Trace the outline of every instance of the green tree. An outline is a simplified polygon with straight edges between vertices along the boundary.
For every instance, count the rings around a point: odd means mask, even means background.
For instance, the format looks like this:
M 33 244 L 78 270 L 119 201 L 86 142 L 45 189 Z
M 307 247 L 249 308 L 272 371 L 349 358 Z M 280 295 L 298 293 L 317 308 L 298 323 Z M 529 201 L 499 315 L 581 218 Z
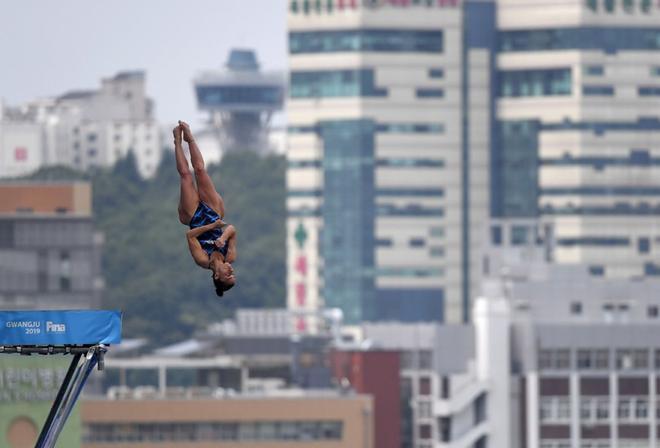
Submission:
M 82 174 L 62 167 L 44 169 L 29 178 L 37 180 L 92 180 L 95 226 L 105 234 L 103 253 L 103 275 L 106 283 L 104 308 L 124 310 L 124 337 L 148 337 L 155 346 L 173 342 L 188 337 L 208 324 L 231 316 L 237 307 L 282 307 L 285 299 L 285 159 L 278 156 L 261 157 L 248 151 L 227 154 L 220 165 L 206 166 L 226 204 L 226 221 L 235 225 L 238 230 L 238 259 L 235 265 L 237 285 L 220 299 L 215 295 L 210 271 L 198 268 L 190 257 L 185 239 L 186 227 L 179 223 L 177 213 L 179 186 L 173 155 L 167 152 L 152 179 L 141 180 L 132 154 L 118 162 L 113 169 L 99 169 L 90 174 Z

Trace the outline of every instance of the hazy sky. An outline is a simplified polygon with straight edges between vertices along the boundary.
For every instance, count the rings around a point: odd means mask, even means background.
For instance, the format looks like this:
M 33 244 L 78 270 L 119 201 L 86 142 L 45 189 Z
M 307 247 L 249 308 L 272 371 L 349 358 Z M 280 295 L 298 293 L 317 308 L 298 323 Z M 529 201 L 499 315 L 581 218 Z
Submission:
M 163 125 L 181 118 L 196 124 L 204 116 L 196 110 L 192 82 L 198 71 L 219 68 L 224 64 L 230 47 L 256 48 L 262 67 L 267 70 L 280 70 L 286 67 L 286 0 L 64 0 L 58 1 L 20 0 L 3 2 L 2 7 L 3 24 L 0 28 L 0 52 L 3 61 L 0 70 L 0 98 L 12 106 L 38 97 L 57 96 L 69 90 L 99 88 L 101 78 L 126 70 L 145 70 L 147 77 L 147 94 L 155 100 L 157 118 Z

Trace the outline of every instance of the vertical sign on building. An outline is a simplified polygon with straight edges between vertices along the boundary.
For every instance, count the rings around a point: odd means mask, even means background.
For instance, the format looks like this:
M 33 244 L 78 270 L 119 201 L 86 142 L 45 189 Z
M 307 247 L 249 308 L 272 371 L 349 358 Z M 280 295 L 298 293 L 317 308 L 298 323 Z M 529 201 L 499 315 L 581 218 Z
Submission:
M 308 237 L 307 232 L 301 221 L 293 234 L 297 244 L 297 252 L 295 256 L 294 269 L 296 273 L 295 290 L 295 308 L 301 310 L 306 309 L 307 295 L 307 270 L 308 260 L 303 250 Z M 304 316 L 296 316 L 296 331 L 303 332 L 306 330 L 306 322 Z

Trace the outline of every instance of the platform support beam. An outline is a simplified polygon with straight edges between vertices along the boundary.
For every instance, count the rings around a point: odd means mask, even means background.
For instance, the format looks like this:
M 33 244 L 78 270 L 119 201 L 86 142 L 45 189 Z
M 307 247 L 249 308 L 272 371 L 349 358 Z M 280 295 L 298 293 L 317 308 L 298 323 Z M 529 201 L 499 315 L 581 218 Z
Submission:
M 98 363 L 100 369 L 103 364 L 103 357 L 107 349 L 104 345 L 90 346 L 84 356 L 81 354 L 76 354 L 73 359 L 51 409 L 34 448 L 53 448 L 61 431 L 77 400 L 91 372 Z

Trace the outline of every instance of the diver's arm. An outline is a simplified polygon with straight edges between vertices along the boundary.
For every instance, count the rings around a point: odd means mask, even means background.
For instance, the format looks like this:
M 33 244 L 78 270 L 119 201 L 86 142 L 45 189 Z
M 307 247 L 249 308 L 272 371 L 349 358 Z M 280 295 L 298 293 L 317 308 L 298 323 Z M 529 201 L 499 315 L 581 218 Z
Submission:
M 206 252 L 204 251 L 196 237 L 190 235 L 190 230 L 186 235 L 190 253 L 196 264 L 204 268 L 208 269 L 210 264 L 210 259 Z
M 223 234 L 217 239 L 215 243 L 217 247 L 222 248 L 226 244 L 228 245 L 227 254 L 225 261 L 229 263 L 233 263 L 237 259 L 236 242 L 236 237 L 237 231 L 233 225 L 229 225 L 223 232 Z
M 189 238 L 196 238 L 206 232 L 222 226 L 227 225 L 221 219 L 215 220 L 215 222 L 186 231 L 186 236 Z

